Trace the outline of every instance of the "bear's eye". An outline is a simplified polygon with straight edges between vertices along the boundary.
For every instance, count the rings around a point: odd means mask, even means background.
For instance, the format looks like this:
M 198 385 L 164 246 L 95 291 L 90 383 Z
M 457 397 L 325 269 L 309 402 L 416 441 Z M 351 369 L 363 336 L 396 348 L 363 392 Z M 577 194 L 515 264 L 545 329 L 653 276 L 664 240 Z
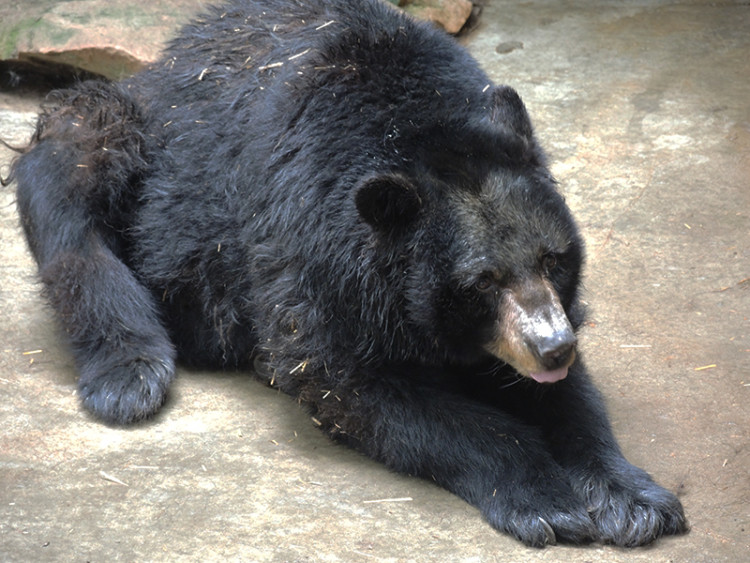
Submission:
M 483 292 L 488 292 L 494 289 L 496 285 L 494 278 L 490 273 L 483 274 L 475 281 L 474 286 L 478 291 Z
M 556 255 L 549 253 L 542 256 L 542 267 L 545 273 L 548 274 L 555 269 L 558 263 L 558 260 Z

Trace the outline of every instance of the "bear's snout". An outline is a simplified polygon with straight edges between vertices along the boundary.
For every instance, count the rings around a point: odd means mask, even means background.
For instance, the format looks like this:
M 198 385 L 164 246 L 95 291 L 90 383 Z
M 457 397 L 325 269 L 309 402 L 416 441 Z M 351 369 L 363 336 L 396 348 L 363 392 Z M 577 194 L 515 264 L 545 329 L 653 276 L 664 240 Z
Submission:
M 497 333 L 494 341 L 485 347 L 489 352 L 511 365 L 523 375 L 532 377 L 538 381 L 556 381 L 564 378 L 567 374 L 567 369 L 575 359 L 577 337 L 555 290 L 546 278 L 527 279 L 506 292 L 501 306 Z
M 548 370 L 554 370 L 569 366 L 572 362 L 572 357 L 575 353 L 575 348 L 578 340 L 569 325 L 562 330 L 560 330 L 548 336 L 543 336 L 530 344 L 535 347 L 536 354 Z

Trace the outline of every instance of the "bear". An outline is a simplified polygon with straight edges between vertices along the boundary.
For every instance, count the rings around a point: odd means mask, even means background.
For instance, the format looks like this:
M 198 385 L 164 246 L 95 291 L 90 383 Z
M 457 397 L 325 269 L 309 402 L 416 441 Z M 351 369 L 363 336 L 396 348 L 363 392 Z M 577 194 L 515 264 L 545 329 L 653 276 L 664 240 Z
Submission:
M 326 434 L 399 472 L 430 479 L 478 508 L 492 526 L 531 546 L 597 542 L 636 547 L 688 529 L 681 502 L 624 458 L 611 429 L 602 397 L 593 385 L 577 348 L 577 332 L 586 318 L 579 294 L 585 252 L 578 228 L 553 177 L 522 100 L 512 87 L 493 84 L 477 62 L 447 34 L 378 0 L 233 0 L 209 9 L 185 26 L 157 63 L 124 81 L 88 80 L 52 93 L 30 142 L 12 165 L 21 222 L 47 297 L 69 341 L 79 376 L 78 387 L 83 407 L 107 424 L 130 424 L 153 416 L 164 403 L 178 361 L 189 366 L 247 371 L 299 400 Z

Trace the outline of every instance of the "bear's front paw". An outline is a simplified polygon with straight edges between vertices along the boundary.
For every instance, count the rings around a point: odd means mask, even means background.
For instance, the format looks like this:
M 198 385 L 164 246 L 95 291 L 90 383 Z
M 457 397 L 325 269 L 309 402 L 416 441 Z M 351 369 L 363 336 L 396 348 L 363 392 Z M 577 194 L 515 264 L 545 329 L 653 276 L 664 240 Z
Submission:
M 513 511 L 502 519 L 502 523 L 497 527 L 531 547 L 543 547 L 547 545 L 555 545 L 559 542 L 563 543 L 580 544 L 590 543 L 598 537 L 597 531 L 591 519 L 585 510 L 561 510 L 549 509 L 540 513 L 533 510 L 521 510 L 513 510 Z
M 590 480 L 586 487 L 586 493 L 589 503 L 589 511 L 599 531 L 603 542 L 625 547 L 634 547 L 648 544 L 662 536 L 680 534 L 688 531 L 688 525 L 680 501 L 670 492 L 654 483 L 646 473 L 636 468 L 631 468 L 626 474 L 607 480 Z
M 499 496 L 499 492 L 487 506 L 483 507 L 483 513 L 490 524 L 532 547 L 542 547 L 559 543 L 584 544 L 597 540 L 599 534 L 584 504 L 571 493 L 567 494 L 563 491 L 541 491 L 517 489 L 507 495 Z
M 100 366 L 82 369 L 79 384 L 79 392 L 84 406 L 97 417 L 107 422 L 117 424 L 127 424 L 145 419 L 156 413 L 165 401 L 168 387 L 174 375 L 174 366 L 171 359 L 163 360 L 148 358 L 139 358 L 128 362 L 112 365 L 106 367 Z

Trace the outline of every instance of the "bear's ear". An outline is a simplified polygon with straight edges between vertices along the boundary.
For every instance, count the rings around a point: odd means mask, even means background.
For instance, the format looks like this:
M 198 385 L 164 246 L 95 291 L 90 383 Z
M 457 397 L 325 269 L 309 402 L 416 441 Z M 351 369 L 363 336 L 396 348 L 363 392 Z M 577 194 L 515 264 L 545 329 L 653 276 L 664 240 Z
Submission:
M 415 217 L 421 207 L 422 203 L 415 187 L 405 178 L 399 175 L 385 174 L 364 179 L 356 192 L 355 197 L 356 207 L 362 219 L 378 231 L 387 231 L 407 224 Z
M 492 89 L 491 96 L 491 114 L 490 118 L 492 123 L 498 126 L 504 126 L 511 130 L 516 134 L 528 141 L 532 136 L 532 127 L 530 119 L 524 104 L 520 97 L 514 89 L 508 86 L 497 86 Z

